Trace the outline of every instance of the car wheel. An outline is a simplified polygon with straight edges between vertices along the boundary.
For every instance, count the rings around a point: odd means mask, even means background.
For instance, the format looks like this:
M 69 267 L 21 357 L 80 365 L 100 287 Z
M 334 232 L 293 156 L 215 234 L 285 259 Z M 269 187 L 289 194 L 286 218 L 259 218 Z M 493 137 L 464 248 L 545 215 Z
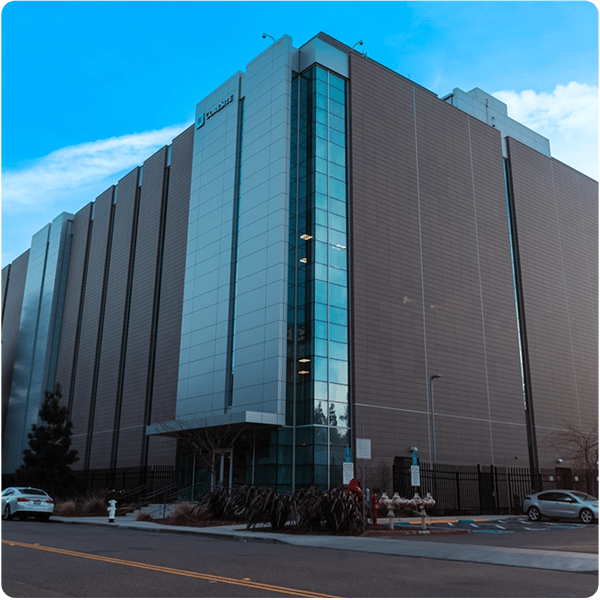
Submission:
M 538 508 L 534 506 L 533 506 L 528 509 L 528 516 L 529 520 L 534 521 L 540 521 L 542 516 Z
M 12 519 L 11 511 L 10 510 L 10 506 L 7 504 L 4 509 L 3 514 L 2 516 L 4 520 L 8 520 L 7 521 Z
M 594 518 L 594 516 L 591 510 L 586 508 L 585 508 L 580 511 L 579 516 L 580 519 L 583 523 L 588 524 L 592 522 Z

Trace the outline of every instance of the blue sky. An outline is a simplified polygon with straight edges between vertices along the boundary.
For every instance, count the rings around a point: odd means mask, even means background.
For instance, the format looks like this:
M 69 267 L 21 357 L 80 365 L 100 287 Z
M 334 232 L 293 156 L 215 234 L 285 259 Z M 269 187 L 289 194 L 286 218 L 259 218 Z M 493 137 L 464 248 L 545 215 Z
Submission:
M 297 48 L 322 30 L 351 46 L 362 38 L 367 55 L 443 97 L 457 87 L 468 91 L 477 86 L 507 102 L 509 115 L 550 138 L 553 156 L 598 180 L 598 10 L 589 2 L 345 2 L 119 2 L 42 2 L 12 1 L 2 9 L 2 267 L 28 249 L 32 235 L 62 211 L 75 212 L 193 122 L 195 104 L 267 47 L 271 40 L 262 38 L 263 31 L 276 38 L 288 33 Z

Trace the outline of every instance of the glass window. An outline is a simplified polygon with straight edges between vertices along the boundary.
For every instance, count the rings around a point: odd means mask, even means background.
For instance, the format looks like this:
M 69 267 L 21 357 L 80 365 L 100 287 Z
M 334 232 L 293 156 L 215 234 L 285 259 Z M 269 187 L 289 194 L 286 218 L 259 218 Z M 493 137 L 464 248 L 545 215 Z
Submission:
M 330 307 L 329 312 L 329 318 L 330 322 L 339 324 L 343 325 L 347 325 L 348 321 L 348 314 L 347 310 L 342 309 L 342 308 Z
M 329 302 L 331 305 L 343 308 L 347 308 L 347 290 L 345 287 L 333 284 L 329 285 L 330 300 Z
M 314 356 L 320 356 L 327 357 L 328 353 L 328 341 L 325 339 L 316 338 L 314 341 Z
M 315 263 L 314 268 L 315 279 L 323 281 L 328 281 L 328 270 L 327 266 L 319 263 Z M 326 316 L 325 319 L 326 321 Z
M 344 119 L 332 114 L 329 119 L 329 124 L 330 128 L 332 128 L 338 131 L 345 132 L 346 128 L 345 127 L 345 119 Z
M 346 248 L 346 234 L 339 231 L 333 230 L 329 230 L 329 234 L 328 239 L 330 244 L 339 248 Z
M 345 150 L 343 147 L 330 143 L 329 146 L 329 160 L 335 163 L 340 165 L 345 166 L 346 162 L 345 161 Z
M 342 90 L 337 88 L 330 84 L 329 89 L 329 95 L 330 99 L 336 102 L 341 104 L 345 104 L 345 92 Z
M 342 118 L 345 116 L 345 109 L 344 105 L 334 101 L 334 100 L 330 99 L 329 104 L 329 112 L 333 115 L 338 116 Z
M 315 284 L 315 301 L 326 303 L 327 301 L 327 282 L 318 280 L 314 282 Z
M 327 174 L 328 170 L 328 163 L 326 159 L 317 157 L 316 159 L 315 157 L 315 170 L 319 172 Z
M 327 446 L 315 446 L 315 455 L 314 453 L 315 459 L 315 465 L 321 464 L 322 465 L 327 465 L 328 461 L 328 450 Z M 315 423 L 322 422 L 320 417 L 321 413 L 317 416 L 317 412 L 315 410 Z
M 329 386 L 329 397 L 330 401 L 341 402 L 348 402 L 348 387 L 344 385 L 334 384 L 330 383 Z
M 317 225 L 321 225 L 326 227 L 328 223 L 328 213 L 324 210 L 318 210 L 318 208 L 315 212 L 315 220 L 317 224 Z
M 328 128 L 325 124 L 321 123 L 316 123 L 316 126 L 315 131 L 317 136 L 321 138 L 327 139 L 328 135 Z
M 344 200 L 346 193 L 346 187 L 344 182 L 330 177 L 329 182 L 329 195 L 340 200 Z
M 327 124 L 328 120 L 328 115 L 326 111 L 322 109 L 317 109 L 315 110 L 316 116 L 316 122 L 319 123 Z M 319 139 L 321 138 L 316 138 Z
M 341 248 L 337 246 L 330 246 L 330 251 L 329 262 L 330 266 L 333 266 L 345 270 L 346 268 L 346 249 Z M 331 217 L 334 215 L 330 215 L 330 219 Z
M 327 211 L 328 207 L 328 202 L 326 194 L 316 193 L 315 196 L 315 206 L 320 209 Z
M 342 325 L 334 324 L 329 324 L 329 339 L 334 341 L 339 342 L 347 343 L 348 339 L 348 331 L 346 326 Z
M 317 320 L 325 321 L 329 320 L 327 318 L 327 304 L 315 303 L 314 306 L 314 315 Z
M 348 359 L 348 348 L 347 344 L 338 342 L 330 341 L 329 344 L 329 356 L 335 359 L 347 361 Z
M 346 205 L 344 201 L 333 199 L 335 198 L 329 198 L 329 210 L 333 213 L 345 217 L 346 215 Z
M 314 67 L 315 70 L 314 75 L 318 80 L 322 81 L 327 82 L 328 78 L 328 72 L 321 67 L 317 66 Z
M 327 381 L 327 358 L 314 357 L 314 380 Z
M 329 381 L 333 383 L 346 384 L 348 383 L 348 362 L 330 359 L 329 362 Z
M 345 134 L 341 132 L 334 129 L 330 129 L 329 132 L 329 140 L 334 143 L 340 146 L 344 147 L 345 145 L 345 138 L 346 138 Z
M 315 250 L 314 251 L 314 257 L 315 261 L 323 264 L 327 264 L 328 260 L 327 259 L 328 255 L 327 244 L 319 241 L 316 241 L 314 245 Z
M 316 96 L 316 104 L 317 108 L 323 109 L 326 110 L 327 108 L 327 98 L 325 95 L 318 93 Z
M 340 403 L 330 402 L 328 414 L 329 418 L 329 425 L 337 426 L 342 425 L 347 426 L 349 417 L 348 416 L 348 407 L 347 403 Z
M 329 163 L 329 174 L 334 177 L 343 181 L 346 181 L 346 172 L 345 168 L 341 166 L 334 163 Z
M 328 388 L 327 383 L 323 382 L 314 382 L 314 398 L 316 399 L 327 400 Z
M 327 159 L 327 142 L 320 138 L 315 138 L 315 155 L 322 158 Z
M 345 80 L 332 73 L 329 73 L 329 82 L 330 88 L 334 87 L 341 90 L 345 90 Z
M 314 326 L 314 330 L 315 338 L 320 338 L 327 339 L 327 322 L 315 321 Z
M 343 217 L 334 214 L 330 214 L 329 224 L 331 228 L 338 230 L 342 232 L 346 232 L 346 219 Z
M 331 267 L 329 270 L 329 281 L 336 284 L 344 286 L 348 285 L 347 284 L 347 273 L 345 270 Z
M 327 242 L 329 236 L 328 235 L 328 231 L 326 227 L 318 226 L 318 225 L 314 227 L 315 234 L 314 232 L 315 240 L 316 240 L 324 242 Z

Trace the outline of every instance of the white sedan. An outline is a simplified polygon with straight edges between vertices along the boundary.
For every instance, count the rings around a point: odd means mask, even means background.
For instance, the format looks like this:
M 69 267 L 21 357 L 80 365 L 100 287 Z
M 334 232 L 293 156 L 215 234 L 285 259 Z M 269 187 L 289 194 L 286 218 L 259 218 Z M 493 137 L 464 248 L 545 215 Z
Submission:
M 1 512 L 3 520 L 9 520 L 18 515 L 20 520 L 26 520 L 30 515 L 41 521 L 47 521 L 53 513 L 54 507 L 54 501 L 47 493 L 39 489 L 23 487 L 12 487 L 4 490 L 1 495 Z

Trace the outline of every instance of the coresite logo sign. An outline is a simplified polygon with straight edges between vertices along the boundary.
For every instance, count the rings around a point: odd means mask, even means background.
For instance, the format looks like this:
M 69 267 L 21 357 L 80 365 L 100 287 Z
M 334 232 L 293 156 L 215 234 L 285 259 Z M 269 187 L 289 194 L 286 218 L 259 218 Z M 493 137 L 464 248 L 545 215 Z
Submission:
M 196 128 L 199 129 L 204 125 L 206 121 L 228 105 L 232 103 L 234 99 L 234 95 L 232 94 L 220 102 L 211 109 L 199 114 L 196 121 Z

